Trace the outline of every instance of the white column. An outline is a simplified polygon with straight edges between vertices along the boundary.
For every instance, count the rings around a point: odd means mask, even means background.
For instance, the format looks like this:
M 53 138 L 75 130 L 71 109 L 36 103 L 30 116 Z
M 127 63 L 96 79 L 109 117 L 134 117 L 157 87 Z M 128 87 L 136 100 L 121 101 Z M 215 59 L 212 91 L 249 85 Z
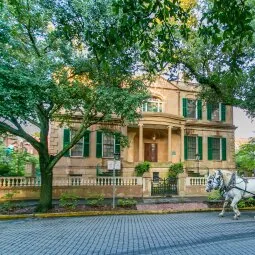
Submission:
M 143 124 L 139 124 L 139 162 L 144 161 L 144 157 L 143 153 L 144 151 L 143 146 L 144 148 L 143 139 Z
M 172 160 L 172 126 L 168 126 L 168 162 L 171 162 Z

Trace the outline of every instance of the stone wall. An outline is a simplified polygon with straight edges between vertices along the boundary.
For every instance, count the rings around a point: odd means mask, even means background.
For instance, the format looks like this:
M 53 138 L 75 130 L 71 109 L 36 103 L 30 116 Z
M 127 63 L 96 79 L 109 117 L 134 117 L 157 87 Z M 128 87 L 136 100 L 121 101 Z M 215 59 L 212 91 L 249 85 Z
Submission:
M 59 186 L 57 187 L 53 187 L 53 199 L 59 199 L 62 193 L 67 192 L 74 194 L 80 197 L 80 198 L 84 198 L 95 197 L 102 194 L 106 198 L 112 198 L 113 190 L 112 186 L 75 186 L 63 187 Z M 0 194 L 0 201 L 4 201 L 3 197 L 5 194 L 15 192 L 14 200 L 30 200 L 39 199 L 40 193 L 40 187 L 1 187 Z M 133 198 L 131 197 L 139 198 L 143 197 L 143 189 L 142 185 L 138 185 L 134 186 L 116 186 L 116 197 L 123 198 Z

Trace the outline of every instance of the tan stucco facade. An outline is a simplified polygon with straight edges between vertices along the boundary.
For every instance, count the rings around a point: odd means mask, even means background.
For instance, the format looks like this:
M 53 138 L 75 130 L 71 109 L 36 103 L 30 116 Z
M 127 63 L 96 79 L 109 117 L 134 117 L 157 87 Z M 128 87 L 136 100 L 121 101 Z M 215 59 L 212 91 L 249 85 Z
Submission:
M 144 112 L 141 119 L 137 125 L 132 125 L 121 128 L 121 132 L 129 137 L 129 147 L 121 150 L 121 163 L 122 167 L 121 172 L 121 176 L 135 176 L 134 168 L 137 163 L 145 160 L 146 155 L 145 147 L 149 144 L 156 144 L 156 155 L 154 155 L 155 162 L 151 163 L 150 175 L 153 176 L 153 172 L 158 172 L 160 177 L 166 177 L 168 172 L 168 167 L 173 163 L 184 162 L 185 170 L 184 176 L 190 171 L 199 172 L 203 174 L 218 168 L 231 170 L 235 168 L 234 157 L 235 146 L 233 118 L 233 111 L 231 106 L 226 106 L 225 121 L 215 121 L 207 120 L 207 114 L 206 105 L 203 101 L 202 108 L 202 119 L 192 119 L 183 117 L 182 98 L 196 99 L 198 88 L 197 84 L 186 84 L 182 82 L 170 82 L 162 78 L 158 78 L 150 87 L 152 97 L 158 98 L 162 104 L 162 112 Z M 83 176 L 92 177 L 96 177 L 96 166 L 106 169 L 108 159 L 96 157 L 96 126 L 92 126 L 91 128 L 89 149 L 90 153 L 88 158 L 78 157 L 63 157 L 59 162 L 54 169 L 54 176 L 65 176 L 71 174 L 79 174 Z M 184 136 L 199 136 L 203 138 L 203 160 L 185 160 Z M 208 137 L 221 137 L 226 138 L 226 160 L 208 160 Z M 58 127 L 58 125 L 53 123 L 51 127 L 50 140 L 50 152 L 53 154 L 57 153 L 63 146 L 63 128 Z

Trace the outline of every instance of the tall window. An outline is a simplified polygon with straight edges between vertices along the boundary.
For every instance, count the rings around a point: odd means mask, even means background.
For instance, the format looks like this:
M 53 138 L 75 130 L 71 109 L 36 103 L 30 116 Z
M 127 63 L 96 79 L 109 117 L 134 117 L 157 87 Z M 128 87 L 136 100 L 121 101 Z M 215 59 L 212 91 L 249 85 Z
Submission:
M 74 146 L 70 151 L 70 156 L 75 157 L 82 157 L 83 155 L 83 144 L 84 140 L 82 137 L 75 146 L 74 144 Z M 74 137 L 77 131 L 73 130 L 70 131 L 71 135 L 71 140 Z
M 219 103 L 213 104 L 207 103 L 207 118 L 208 120 L 219 121 L 225 121 L 226 119 L 226 108 L 225 104 Z
M 226 160 L 227 155 L 226 138 L 208 137 L 208 160 Z
M 114 136 L 110 134 L 103 134 L 103 157 L 109 157 L 109 158 L 114 156 Z
M 220 105 L 218 104 L 213 104 L 212 106 L 212 110 L 211 119 L 217 121 L 221 120 L 220 119 Z
M 203 154 L 202 141 L 202 137 L 200 136 L 185 136 L 184 139 L 185 139 L 184 142 L 185 155 L 184 155 L 185 160 L 196 160 L 196 156 L 199 154 L 200 161 L 201 159 L 202 161 Z
M 202 119 L 202 101 L 200 100 L 193 99 L 183 98 L 183 116 L 187 118 L 198 119 Z
M 197 107 L 196 100 L 191 99 L 187 99 L 187 117 L 190 118 L 194 118 L 198 117 L 196 116 L 197 110 L 196 111 Z
M 162 101 L 158 98 L 154 97 L 150 99 L 145 103 L 143 104 L 142 109 L 143 112 L 162 112 Z
M 188 146 L 188 159 L 196 159 L 197 147 L 197 141 L 196 137 L 195 137 L 190 136 L 186 138 L 188 138 L 188 144 L 187 142 Z
M 221 158 L 221 142 L 220 138 L 213 138 L 212 141 L 212 158 L 215 160 L 220 160 Z

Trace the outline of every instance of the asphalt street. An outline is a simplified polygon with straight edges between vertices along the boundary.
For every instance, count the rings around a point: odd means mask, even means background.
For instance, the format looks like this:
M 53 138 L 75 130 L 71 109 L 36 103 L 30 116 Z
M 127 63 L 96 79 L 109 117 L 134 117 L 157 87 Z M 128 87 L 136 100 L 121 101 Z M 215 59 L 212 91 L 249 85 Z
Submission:
M 232 220 L 232 213 L 228 212 L 224 218 L 219 218 L 217 212 L 203 213 L 191 213 L 156 215 L 117 216 L 82 217 L 76 218 L 40 219 L 34 219 L 3 221 L 0 222 L 0 255 L 33 255 L 37 254 L 44 255 L 52 255 L 57 254 L 61 255 L 72 254 L 115 254 L 119 255 L 130 254 L 199 254 L 250 255 L 255 254 L 255 222 L 254 218 L 255 212 L 243 212 L 240 220 L 236 221 Z

